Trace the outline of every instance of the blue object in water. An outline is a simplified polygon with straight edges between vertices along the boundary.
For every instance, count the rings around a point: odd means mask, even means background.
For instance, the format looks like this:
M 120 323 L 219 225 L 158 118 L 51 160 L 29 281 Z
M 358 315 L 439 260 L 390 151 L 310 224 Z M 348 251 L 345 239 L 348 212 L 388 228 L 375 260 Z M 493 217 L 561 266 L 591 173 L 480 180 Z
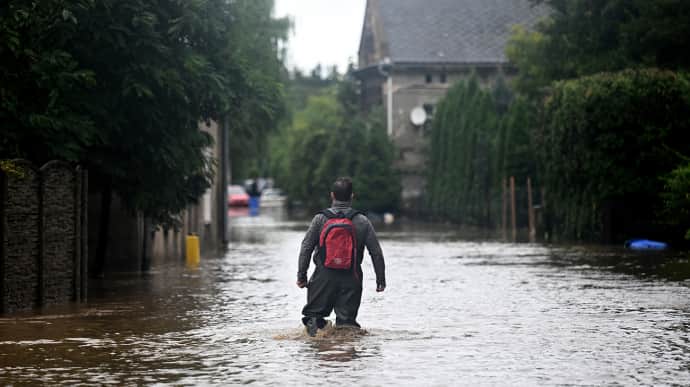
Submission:
M 625 242 L 625 247 L 634 250 L 663 250 L 668 248 L 668 243 L 644 239 L 632 239 Z
M 249 209 L 249 215 L 252 216 L 258 216 L 259 214 L 260 198 L 259 196 L 250 196 L 248 205 Z

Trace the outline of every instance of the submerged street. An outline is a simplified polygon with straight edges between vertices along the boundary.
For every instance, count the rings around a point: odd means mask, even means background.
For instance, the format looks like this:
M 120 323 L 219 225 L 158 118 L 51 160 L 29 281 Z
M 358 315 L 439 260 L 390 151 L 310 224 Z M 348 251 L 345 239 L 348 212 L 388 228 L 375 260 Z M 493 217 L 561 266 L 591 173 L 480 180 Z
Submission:
M 299 385 L 334 383 L 341 385 L 603 385 L 690 385 L 690 281 L 669 281 L 649 271 L 663 255 L 631 255 L 620 248 L 548 247 L 473 241 L 454 229 L 406 225 L 377 228 L 386 259 L 388 287 L 384 293 L 376 294 L 373 268 L 367 254 L 363 268 L 365 288 L 359 320 L 365 330 L 360 334 L 332 330 L 313 338 L 305 335 L 299 321 L 307 292 L 294 286 L 298 249 L 308 222 L 267 215 L 253 218 L 241 217 L 232 219 L 232 242 L 226 256 L 204 259 L 197 270 L 179 265 L 158 266 L 145 276 L 120 275 L 92 284 L 88 304 L 47 312 L 0 318 L 0 384 L 138 384 L 172 383 L 180 385 L 218 384 Z

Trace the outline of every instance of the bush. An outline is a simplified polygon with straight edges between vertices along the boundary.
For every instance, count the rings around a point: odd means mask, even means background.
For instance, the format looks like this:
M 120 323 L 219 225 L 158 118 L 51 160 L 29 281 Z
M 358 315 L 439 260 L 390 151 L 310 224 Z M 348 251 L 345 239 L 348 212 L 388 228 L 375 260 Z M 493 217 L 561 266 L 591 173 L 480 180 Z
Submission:
M 26 172 L 21 166 L 10 160 L 0 160 L 0 172 L 20 178 L 24 177 Z
M 392 144 L 387 137 L 382 119 L 383 112 L 375 110 L 366 116 L 357 111 L 359 99 L 356 84 L 347 76 L 332 88 L 324 90 L 321 94 L 308 97 L 304 108 L 295 113 L 291 124 L 272 138 L 271 162 L 279 184 L 285 188 L 291 201 L 313 211 L 330 205 L 329 191 L 334 180 L 340 176 L 352 176 L 354 185 L 355 197 L 354 207 L 366 212 L 394 211 L 398 209 L 400 193 L 400 179 L 393 167 L 394 152 Z
M 663 178 L 664 184 L 664 191 L 662 195 L 664 206 L 665 214 L 668 219 L 686 229 L 685 239 L 690 239 L 690 163 L 686 163 L 672 171 Z
M 690 138 L 687 134 L 690 124 L 690 86 L 687 75 L 655 69 L 643 69 L 601 74 L 555 83 L 545 101 L 541 127 L 535 131 L 534 138 L 544 185 L 549 196 L 549 214 L 556 234 L 578 239 L 598 239 L 608 233 L 606 227 L 611 226 L 620 238 L 651 228 L 661 208 L 660 193 L 663 188 L 662 176 L 675 169 L 683 161 L 677 155 L 690 152 Z

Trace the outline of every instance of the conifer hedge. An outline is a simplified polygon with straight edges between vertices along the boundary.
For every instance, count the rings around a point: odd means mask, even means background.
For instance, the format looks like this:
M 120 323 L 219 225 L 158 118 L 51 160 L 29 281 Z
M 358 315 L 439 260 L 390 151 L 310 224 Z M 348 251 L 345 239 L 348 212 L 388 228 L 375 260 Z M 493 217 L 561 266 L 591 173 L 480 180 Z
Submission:
M 430 164 L 426 200 L 427 209 L 433 217 L 466 224 L 493 227 L 500 223 L 502 181 L 504 177 L 515 176 L 517 182 L 523 183 L 529 175 L 534 178 L 535 165 L 528 128 L 532 116 L 530 106 L 522 99 L 514 99 L 502 79 L 498 80 L 493 88 L 482 88 L 474 75 L 468 79 L 460 82 L 452 87 L 438 106 L 432 126 L 429 158 Z

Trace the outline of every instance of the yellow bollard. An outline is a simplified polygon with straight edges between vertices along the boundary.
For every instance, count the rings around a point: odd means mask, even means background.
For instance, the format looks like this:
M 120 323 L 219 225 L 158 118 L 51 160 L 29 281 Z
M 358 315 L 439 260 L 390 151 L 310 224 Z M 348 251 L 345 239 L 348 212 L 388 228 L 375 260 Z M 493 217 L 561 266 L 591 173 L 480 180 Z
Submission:
M 192 267 L 194 268 L 198 267 L 200 260 L 200 251 L 199 240 L 198 236 L 192 234 L 186 235 L 186 263 L 188 267 Z

